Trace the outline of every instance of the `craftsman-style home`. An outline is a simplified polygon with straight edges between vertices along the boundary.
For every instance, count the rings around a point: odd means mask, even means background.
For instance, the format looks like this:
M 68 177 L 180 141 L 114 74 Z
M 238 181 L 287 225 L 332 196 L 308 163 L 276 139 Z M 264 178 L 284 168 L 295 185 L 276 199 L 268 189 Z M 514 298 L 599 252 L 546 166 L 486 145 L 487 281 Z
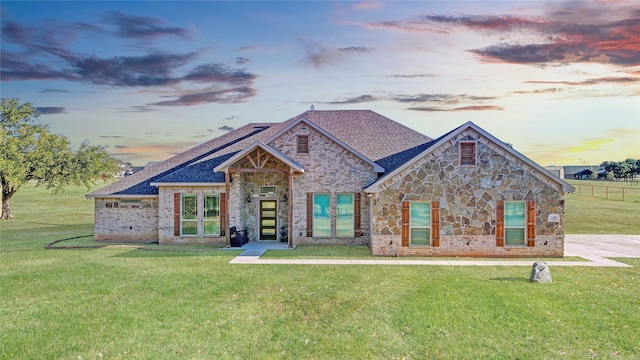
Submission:
M 95 202 L 95 241 L 157 241 L 161 244 L 200 243 L 239 246 L 245 241 L 284 241 L 291 247 L 302 244 L 367 244 L 375 256 L 564 256 L 564 193 L 574 191 L 571 186 L 470 121 L 435 140 L 374 112 L 365 110 L 327 111 L 310 110 L 281 123 L 256 123 L 246 125 L 88 194 Z

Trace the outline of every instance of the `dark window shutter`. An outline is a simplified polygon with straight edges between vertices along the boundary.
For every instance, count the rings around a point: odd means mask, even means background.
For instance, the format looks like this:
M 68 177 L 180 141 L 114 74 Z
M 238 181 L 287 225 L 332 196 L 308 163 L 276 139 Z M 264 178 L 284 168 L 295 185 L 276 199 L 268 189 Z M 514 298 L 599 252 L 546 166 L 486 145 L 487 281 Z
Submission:
M 179 193 L 174 193 L 174 212 L 173 210 L 174 218 L 174 236 L 180 236 L 180 220 L 181 198 L 181 194 Z
M 226 235 L 227 222 L 228 210 L 226 200 L 226 193 L 221 193 L 219 194 L 220 206 L 221 209 L 220 214 L 220 235 L 221 237 Z
M 361 194 L 359 193 L 355 193 L 354 196 L 354 235 L 356 238 L 360 237 L 361 231 Z
M 496 207 L 497 208 L 496 215 L 496 231 L 495 229 L 496 237 L 496 246 L 500 247 L 504 246 L 504 240 L 505 236 L 504 229 L 504 200 L 498 200 Z
M 440 243 L 440 218 L 439 201 L 433 201 L 431 205 L 431 241 L 433 247 L 439 247 Z
M 402 202 L 401 223 L 401 236 L 402 246 L 409 246 L 409 227 L 410 207 L 410 203 L 405 201 L 406 202 Z
M 306 230 L 306 236 L 308 237 L 312 237 L 313 235 L 313 193 L 307 193 L 307 198 L 306 202 L 307 202 Z
M 527 201 L 527 246 L 531 247 L 535 246 L 535 230 L 536 216 L 535 201 Z

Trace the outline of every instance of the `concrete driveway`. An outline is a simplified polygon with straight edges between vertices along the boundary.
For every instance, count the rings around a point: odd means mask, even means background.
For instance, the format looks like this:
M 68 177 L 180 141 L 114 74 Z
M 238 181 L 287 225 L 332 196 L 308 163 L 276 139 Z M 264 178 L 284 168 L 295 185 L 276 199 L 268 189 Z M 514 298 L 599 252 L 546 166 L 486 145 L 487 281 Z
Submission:
M 578 256 L 595 262 L 612 261 L 604 258 L 640 258 L 640 235 L 587 235 L 567 234 L 565 237 L 565 256 Z

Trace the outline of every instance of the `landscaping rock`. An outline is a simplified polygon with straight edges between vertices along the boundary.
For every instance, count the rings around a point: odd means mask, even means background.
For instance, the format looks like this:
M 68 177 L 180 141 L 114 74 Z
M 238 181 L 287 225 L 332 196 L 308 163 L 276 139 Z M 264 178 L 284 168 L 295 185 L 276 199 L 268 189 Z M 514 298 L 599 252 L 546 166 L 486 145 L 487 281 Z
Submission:
M 531 272 L 530 279 L 531 282 L 542 283 L 551 283 L 552 281 L 549 268 L 546 262 L 541 261 L 537 262 L 534 262 Z

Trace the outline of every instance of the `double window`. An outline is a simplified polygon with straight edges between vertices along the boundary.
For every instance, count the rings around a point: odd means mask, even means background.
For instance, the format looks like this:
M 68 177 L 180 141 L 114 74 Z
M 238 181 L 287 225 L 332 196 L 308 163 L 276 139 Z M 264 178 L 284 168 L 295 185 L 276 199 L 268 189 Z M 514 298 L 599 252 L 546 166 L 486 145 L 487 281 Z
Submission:
M 335 205 L 332 207 L 332 196 L 328 193 L 309 193 L 308 200 L 307 236 L 322 237 L 331 237 L 334 233 L 336 237 L 351 237 L 358 236 L 359 232 L 359 194 L 347 193 L 341 193 L 335 194 Z M 332 212 L 335 208 L 335 222 L 333 219 Z
M 184 235 L 188 236 L 201 234 L 203 235 L 220 236 L 220 198 L 219 194 L 206 194 L 202 196 L 202 203 L 198 202 L 200 197 L 196 194 L 180 194 L 179 231 L 178 235 Z M 202 212 L 202 218 L 198 215 Z

